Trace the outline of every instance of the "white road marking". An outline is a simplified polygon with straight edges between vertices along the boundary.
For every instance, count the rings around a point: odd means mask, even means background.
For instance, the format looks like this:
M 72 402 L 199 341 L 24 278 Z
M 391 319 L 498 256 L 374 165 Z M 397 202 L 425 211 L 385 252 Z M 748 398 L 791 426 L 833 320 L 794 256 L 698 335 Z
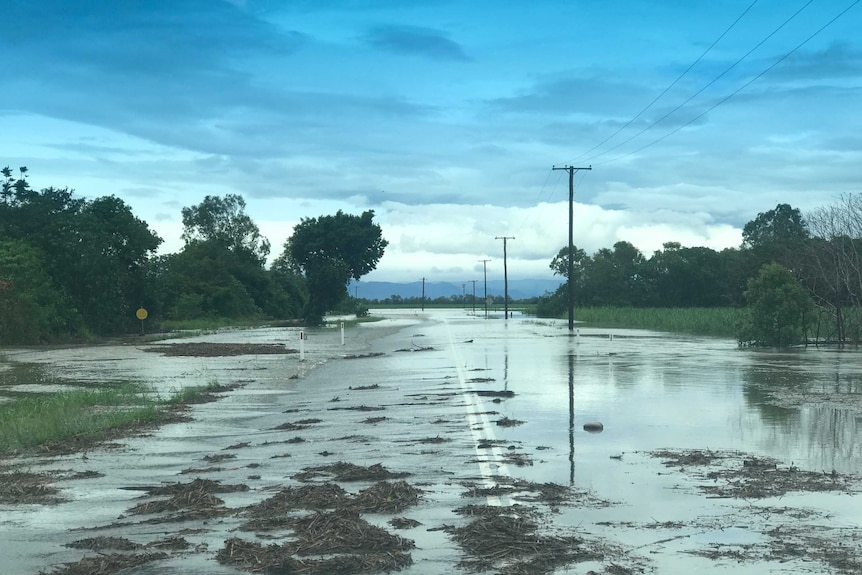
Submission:
M 454 356 L 459 382 L 465 396 L 467 416 L 471 432 L 475 441 L 475 449 L 480 470 L 486 488 L 494 488 L 497 484 L 493 476 L 502 476 L 511 477 L 508 467 L 504 460 L 502 451 L 496 443 L 494 431 L 481 398 L 467 381 L 464 362 L 458 347 L 455 343 L 448 320 L 444 320 L 447 330 L 450 347 Z M 488 505 L 503 506 L 508 506 L 512 504 L 509 496 L 487 496 Z M 478 444 L 482 441 L 488 441 L 493 444 L 489 449 L 480 449 Z

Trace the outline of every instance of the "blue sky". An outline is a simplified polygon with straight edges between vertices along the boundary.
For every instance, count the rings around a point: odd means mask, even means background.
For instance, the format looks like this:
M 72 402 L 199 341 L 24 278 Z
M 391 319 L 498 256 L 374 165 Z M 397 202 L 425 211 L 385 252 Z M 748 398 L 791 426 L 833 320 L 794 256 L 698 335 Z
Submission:
M 365 280 L 414 281 L 418 279 L 461 281 L 482 278 L 481 259 L 490 258 L 488 276 L 502 275 L 502 236 L 515 236 L 508 246 L 510 277 L 550 277 L 549 262 L 567 240 L 567 177 L 553 165 L 593 166 L 576 174 L 575 243 L 590 252 L 626 239 L 649 255 L 667 241 L 718 249 L 740 245 L 743 224 L 781 202 L 809 211 L 859 191 L 862 146 L 862 7 L 857 0 L 527 1 L 241 0 L 123 0 L 6 0 L 0 43 L 0 165 L 28 166 L 33 187 L 68 186 L 85 198 L 116 194 L 165 239 L 164 252 L 180 250 L 181 208 L 199 203 L 207 194 L 239 193 L 277 255 L 299 218 L 373 209 L 390 244 L 380 265 Z

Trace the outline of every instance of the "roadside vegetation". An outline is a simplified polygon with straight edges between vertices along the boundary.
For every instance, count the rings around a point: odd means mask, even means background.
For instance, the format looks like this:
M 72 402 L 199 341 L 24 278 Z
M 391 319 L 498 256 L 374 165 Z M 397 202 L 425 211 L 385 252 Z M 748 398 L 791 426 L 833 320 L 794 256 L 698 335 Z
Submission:
M 188 324 L 218 326 L 278 320 L 301 320 L 308 325 L 321 324 L 324 314 L 344 305 L 349 280 L 357 280 L 377 266 L 387 244 L 370 210 L 356 216 L 344 213 L 303 219 L 270 267 L 266 266 L 272 246 L 246 212 L 245 200 L 239 195 L 207 196 L 200 204 L 181 208 L 184 247 L 176 253 L 155 255 L 163 241 L 124 201 L 113 195 L 90 199 L 76 196 L 72 189 L 50 187 L 38 191 L 30 187 L 26 166 L 16 174 L 8 166 L 0 172 L 0 345 L 26 345 L 107 337 L 144 332 L 154 332 Z
M 196 401 L 217 390 L 217 386 L 187 387 L 168 397 L 160 397 L 138 386 L 130 385 L 29 395 L 0 404 L 0 456 L 39 449 L 50 451 L 53 443 L 73 441 L 78 447 L 87 445 L 119 435 L 128 434 L 130 430 L 166 423 L 177 419 L 177 407 Z
M 745 308 L 644 308 L 622 307 L 588 307 L 590 308 L 575 308 L 574 316 L 577 321 L 589 326 L 641 329 L 735 338 L 741 325 L 747 314 Z
M 0 173 L 0 345 L 23 345 L 179 329 L 213 329 L 217 327 L 295 322 L 321 326 L 326 314 L 366 316 L 369 306 L 451 305 L 456 307 L 484 309 L 484 302 L 465 294 L 432 301 L 394 296 L 381 301 L 351 298 L 346 287 L 376 268 L 388 244 L 371 210 L 358 215 L 343 213 L 302 219 L 268 268 L 271 245 L 245 211 L 245 201 L 240 195 L 207 196 L 200 204 L 181 208 L 184 246 L 178 253 L 155 255 L 162 239 L 116 195 L 85 200 L 68 188 L 30 189 L 26 166 L 16 174 L 7 166 Z M 789 346 L 808 341 L 862 344 L 862 196 L 851 194 L 805 215 L 786 203 L 759 214 L 744 226 L 741 246 L 719 250 L 668 242 L 648 257 L 624 240 L 588 255 L 583 249 L 563 247 L 548 266 L 567 281 L 557 291 L 536 299 L 509 304 L 532 306 L 539 317 L 565 317 L 568 308 L 568 285 L 573 287 L 575 309 L 661 309 L 665 313 L 632 313 L 625 326 L 726 335 L 731 327 L 741 345 Z M 722 309 L 743 310 L 747 317 L 725 321 L 719 313 L 680 310 Z M 623 325 L 621 311 L 602 321 Z

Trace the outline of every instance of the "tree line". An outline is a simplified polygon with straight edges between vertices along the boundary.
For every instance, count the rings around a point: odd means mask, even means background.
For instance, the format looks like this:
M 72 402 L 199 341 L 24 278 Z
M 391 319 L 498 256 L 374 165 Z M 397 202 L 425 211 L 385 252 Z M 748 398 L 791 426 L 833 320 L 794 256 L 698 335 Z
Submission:
M 140 326 L 134 312 L 141 307 L 160 321 L 262 319 L 300 319 L 309 324 L 320 323 L 325 313 L 346 301 L 348 280 L 358 279 L 376 267 L 387 244 L 371 210 L 358 215 L 342 213 L 302 219 L 271 266 L 265 267 L 271 246 L 245 211 L 246 203 L 240 195 L 207 196 L 200 204 L 182 208 L 184 246 L 178 253 L 155 255 L 163 240 L 122 201 L 113 195 L 90 200 L 77 197 L 70 188 L 31 189 L 24 166 L 15 174 L 8 166 L 0 171 L 0 344 L 23 344 L 130 333 Z
M 573 285 L 575 306 L 693 307 L 747 306 L 750 311 L 748 320 L 738 330 L 740 343 L 760 345 L 789 345 L 811 340 L 846 343 L 862 341 L 862 200 L 858 195 L 846 195 L 834 204 L 814 210 L 806 216 L 788 204 L 778 204 L 775 209 L 760 213 L 743 227 L 741 246 L 718 251 L 703 247 L 683 247 L 679 242 L 669 242 L 648 258 L 629 242 L 620 241 L 589 256 L 581 249 L 573 246 L 571 279 L 568 272 L 569 247 L 563 247 L 550 263 L 550 268 Z M 540 299 L 538 314 L 550 317 L 562 316 L 566 311 L 568 283 L 564 283 L 556 292 Z
M 155 255 L 163 240 L 122 201 L 113 195 L 89 200 L 78 197 L 69 188 L 31 189 L 23 166 L 16 175 L 8 166 L 0 174 L 0 344 L 28 343 L 133 332 L 139 325 L 134 312 L 143 306 L 156 321 L 267 319 L 297 319 L 309 324 L 320 323 L 325 313 L 359 303 L 347 294 L 347 284 L 375 269 L 387 245 L 372 210 L 356 215 L 343 213 L 301 219 L 271 265 L 265 266 L 272 247 L 246 212 L 241 195 L 207 196 L 200 204 L 182 208 L 184 246 L 178 253 Z M 549 264 L 555 273 L 572 282 L 576 306 L 692 307 L 748 306 L 750 320 L 739 329 L 741 343 L 786 345 L 814 338 L 821 341 L 862 342 L 862 198 L 850 195 L 804 216 L 787 203 L 760 214 L 744 226 L 741 246 L 718 251 L 669 242 L 648 258 L 629 242 L 620 242 L 589 255 L 575 246 L 571 279 L 568 275 L 568 248 L 561 249 Z M 538 313 L 545 316 L 563 316 L 567 307 L 566 282 L 554 293 L 538 299 Z

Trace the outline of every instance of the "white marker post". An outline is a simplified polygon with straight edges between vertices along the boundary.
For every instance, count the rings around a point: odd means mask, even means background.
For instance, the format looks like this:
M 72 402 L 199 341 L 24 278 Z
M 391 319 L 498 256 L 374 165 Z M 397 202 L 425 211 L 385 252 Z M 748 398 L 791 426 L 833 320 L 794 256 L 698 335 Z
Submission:
M 304 343 L 305 339 L 303 331 L 300 331 L 300 361 L 304 361 L 305 351 L 304 347 Z
M 344 322 L 340 322 L 341 341 L 341 345 L 344 346 L 345 344 L 345 326 Z

